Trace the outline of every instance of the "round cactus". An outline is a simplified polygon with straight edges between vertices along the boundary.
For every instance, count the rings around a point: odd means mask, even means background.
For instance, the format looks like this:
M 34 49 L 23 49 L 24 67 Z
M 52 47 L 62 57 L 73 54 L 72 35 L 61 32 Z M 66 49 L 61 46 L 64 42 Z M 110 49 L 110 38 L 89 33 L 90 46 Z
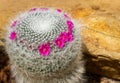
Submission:
M 84 64 L 82 60 L 81 47 L 81 41 L 79 31 L 80 26 L 72 19 L 66 14 L 59 9 L 38 8 L 33 8 L 28 11 L 19 15 L 12 23 L 8 29 L 8 31 L 6 41 L 6 49 L 10 59 L 12 65 L 11 68 L 13 72 L 15 75 L 17 83 L 83 83 L 84 81 L 83 77 L 84 69 Z

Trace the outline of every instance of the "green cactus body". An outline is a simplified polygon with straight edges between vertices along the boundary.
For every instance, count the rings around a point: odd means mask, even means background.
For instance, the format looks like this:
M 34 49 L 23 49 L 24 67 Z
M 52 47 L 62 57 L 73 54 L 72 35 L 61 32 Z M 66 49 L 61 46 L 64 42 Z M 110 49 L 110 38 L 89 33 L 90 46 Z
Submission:
M 18 16 L 8 29 L 8 31 L 6 41 L 6 49 L 10 59 L 12 65 L 11 68 L 16 78 L 17 83 L 83 83 L 84 81 L 83 77 L 84 69 L 84 64 L 82 60 L 81 47 L 81 41 L 79 31 L 80 25 L 79 25 L 72 19 L 64 13 L 59 9 L 38 8 L 32 8 L 32 9 Z

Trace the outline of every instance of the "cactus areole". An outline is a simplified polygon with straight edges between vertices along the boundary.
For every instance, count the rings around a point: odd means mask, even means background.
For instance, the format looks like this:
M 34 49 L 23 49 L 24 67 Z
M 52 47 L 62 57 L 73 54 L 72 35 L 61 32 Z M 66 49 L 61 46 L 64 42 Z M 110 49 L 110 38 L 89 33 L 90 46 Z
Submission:
M 14 66 L 16 70 L 20 70 L 22 72 L 27 73 L 27 75 L 32 77 L 48 79 L 49 78 L 56 77 L 57 79 L 57 74 L 62 77 L 62 75 L 72 72 L 72 67 L 70 70 L 70 66 L 74 65 L 76 58 L 78 59 L 78 57 L 83 56 L 80 55 L 81 45 L 79 32 L 78 27 L 79 27 L 74 20 L 61 10 L 60 9 L 42 8 L 33 8 L 21 14 L 11 23 L 10 27 L 8 27 L 8 31 L 6 41 L 6 48 L 10 58 L 11 62 Z M 65 82 L 61 82 L 59 83 L 63 83 Z M 66 75 L 65 79 L 67 77 Z

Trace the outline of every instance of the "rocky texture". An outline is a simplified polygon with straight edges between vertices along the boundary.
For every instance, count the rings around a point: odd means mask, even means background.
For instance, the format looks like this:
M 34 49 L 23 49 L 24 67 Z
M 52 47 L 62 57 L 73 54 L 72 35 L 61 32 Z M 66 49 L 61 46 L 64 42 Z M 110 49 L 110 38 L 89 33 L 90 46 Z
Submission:
M 10 19 L 16 15 L 19 11 L 23 11 L 30 8 L 31 7 L 37 6 L 37 7 L 41 6 L 54 7 L 63 9 L 71 13 L 72 12 L 73 17 L 79 20 L 80 19 L 84 20 L 82 22 L 88 27 L 84 27 L 82 35 L 83 35 L 83 38 L 84 44 L 87 50 L 87 52 L 85 52 L 85 55 L 87 59 L 87 71 L 94 73 L 101 74 L 99 75 L 105 76 L 116 79 L 120 80 L 120 44 L 119 46 L 120 38 L 120 15 L 120 4 L 119 6 L 120 1 L 118 0 L 108 0 L 71 0 L 67 1 L 63 0 L 58 1 L 52 0 L 51 1 L 47 0 L 35 0 L 37 1 L 32 0 L 26 1 L 28 0 L 21 0 L 16 2 L 16 0 L 8 0 L 10 1 L 5 0 L 1 0 L 0 3 L 0 46 L 4 46 L 5 26 L 9 23 L 9 19 Z M 92 74 L 88 75 L 92 81 L 91 83 L 100 83 L 118 83 L 120 82 L 115 82 L 104 78 L 100 80 L 100 77 L 95 75 L 95 76 Z M 1 51 L 2 52 L 0 48 L 0 53 L 1 54 L 2 54 Z M 0 60 L 2 60 L 2 57 L 0 57 Z M 8 76 L 8 74 L 3 75 L 6 76 Z M 8 72 L 9 70 L 9 65 L 8 67 Z M 5 71 L 4 71 L 5 74 L 7 72 Z M 0 71 L 1 72 L 3 72 L 3 71 L 4 70 Z M 6 59 L 5 63 L 7 61 Z M 5 78 L 0 78 L 3 79 Z
M 87 58 L 88 62 L 87 67 L 92 73 L 93 71 L 99 74 L 103 75 L 117 79 L 119 79 L 120 81 L 120 70 L 119 72 L 120 68 L 120 21 L 111 17 L 103 16 L 94 16 L 92 17 L 88 18 L 84 21 L 86 26 L 84 28 L 82 33 L 83 37 L 83 41 L 86 48 L 88 52 L 86 52 L 84 53 L 88 54 L 88 60 Z M 89 58 L 92 57 L 91 59 Z M 96 67 L 93 67 L 94 66 Z
M 80 8 L 76 11 L 72 11 L 73 15 L 76 19 L 82 20 L 82 22 L 84 25 L 82 31 L 83 42 L 85 50 L 84 51 L 85 57 L 87 58 L 87 62 L 86 66 L 88 71 L 94 73 L 95 73 L 106 76 L 112 78 L 120 80 L 120 20 L 120 16 L 114 15 L 112 12 L 111 14 L 107 12 L 108 13 L 97 11 L 95 10 L 100 10 L 100 8 L 97 8 L 87 9 L 87 12 L 86 9 L 80 9 Z

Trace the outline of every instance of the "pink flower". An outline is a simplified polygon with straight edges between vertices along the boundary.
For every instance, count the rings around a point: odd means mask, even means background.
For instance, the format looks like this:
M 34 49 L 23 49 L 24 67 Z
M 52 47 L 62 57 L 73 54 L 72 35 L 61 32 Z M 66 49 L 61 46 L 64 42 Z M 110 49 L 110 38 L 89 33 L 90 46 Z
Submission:
M 44 11 L 48 10 L 48 8 L 40 8 L 40 10 Z
M 69 20 L 67 20 L 68 30 L 70 32 L 71 32 L 74 26 L 73 22 Z
M 51 50 L 49 41 L 48 43 L 40 45 L 38 48 L 40 55 L 44 56 L 48 56 L 49 55 Z
M 57 9 L 57 13 L 58 11 L 59 13 L 63 11 L 61 9 Z
M 65 32 L 61 32 L 61 35 L 60 33 L 59 38 L 65 42 L 67 41 L 67 33 Z
M 67 41 L 69 42 L 73 41 L 74 37 L 72 33 L 70 32 L 68 32 L 67 35 Z
M 15 27 L 18 21 L 17 20 L 13 22 L 11 26 L 11 28 Z
M 57 47 L 59 48 L 63 48 L 65 44 L 65 43 L 62 39 L 58 37 L 59 38 L 56 38 L 54 42 Z
M 33 8 L 28 11 L 32 12 L 30 11 L 36 11 L 37 9 L 38 8 Z
M 15 40 L 16 38 L 16 32 L 14 31 L 12 32 L 11 33 L 9 37 L 11 40 Z
M 65 18 L 68 18 L 69 20 L 69 16 L 66 14 L 64 14 Z

